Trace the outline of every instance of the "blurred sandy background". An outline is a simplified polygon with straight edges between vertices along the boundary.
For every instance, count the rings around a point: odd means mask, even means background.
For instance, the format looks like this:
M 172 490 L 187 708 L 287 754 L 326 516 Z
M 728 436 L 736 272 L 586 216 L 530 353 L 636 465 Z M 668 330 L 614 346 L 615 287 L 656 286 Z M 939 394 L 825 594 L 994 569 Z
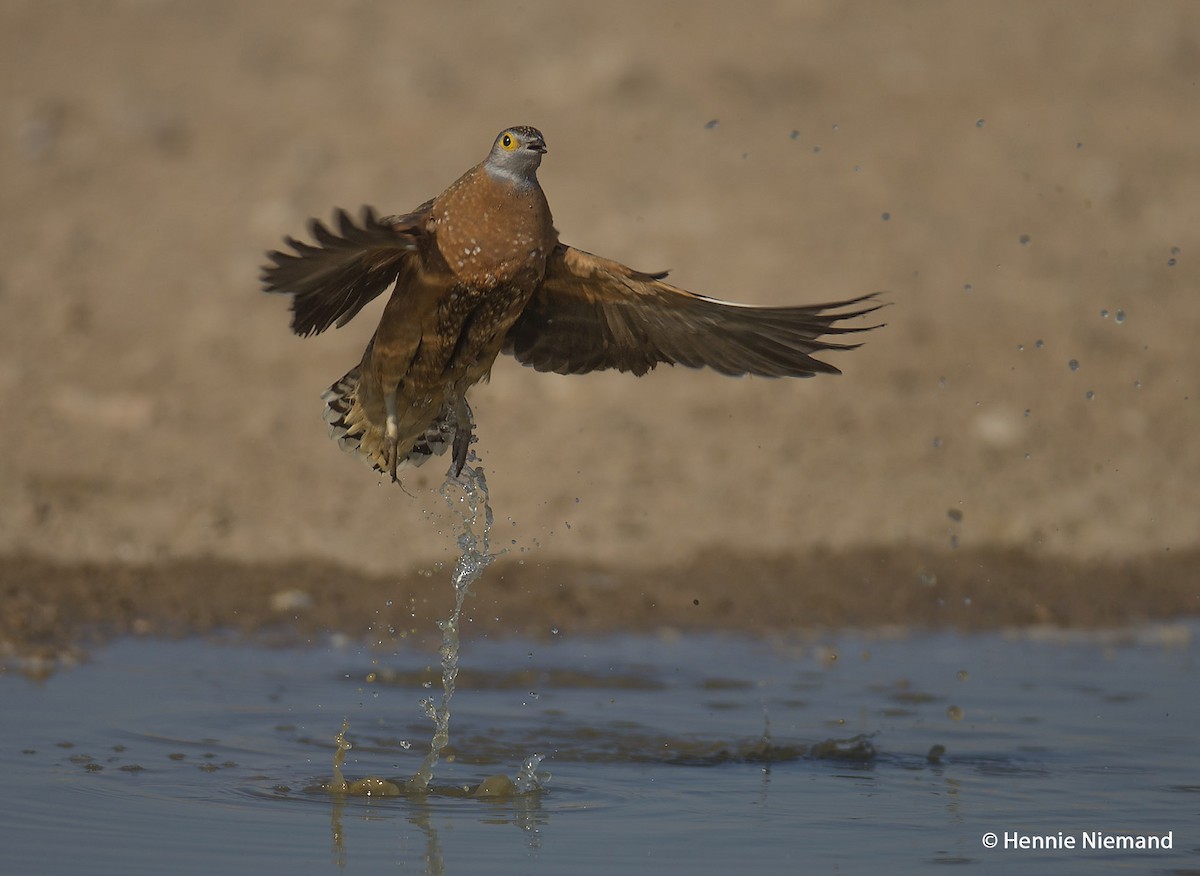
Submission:
M 148 590 L 187 578 L 145 571 L 208 561 L 219 576 L 272 567 L 296 578 L 406 580 L 454 557 L 434 463 L 406 481 L 412 499 L 343 453 L 327 438 L 318 393 L 359 359 L 383 299 L 344 329 L 307 341 L 290 336 L 286 302 L 257 292 L 262 253 L 336 206 L 402 211 L 435 194 L 483 156 L 500 127 L 533 123 L 550 144 L 540 176 L 564 241 L 650 271 L 669 267 L 679 286 L 748 303 L 805 303 L 887 289 L 886 325 L 856 351 L 830 357 L 846 374 L 804 381 L 739 380 L 669 367 L 645 377 L 540 375 L 504 357 L 473 398 L 500 544 L 529 571 L 531 605 L 570 568 L 614 582 L 645 568 L 690 569 L 696 588 L 745 594 L 766 557 L 783 591 L 763 595 L 760 614 L 791 592 L 812 599 L 812 570 L 870 555 L 878 594 L 931 586 L 922 568 L 968 556 L 976 583 L 1043 565 L 1115 575 L 1108 617 L 1136 616 L 1149 572 L 1168 562 L 1176 581 L 1171 611 L 1200 611 L 1194 562 L 1200 525 L 1200 159 L 1200 6 L 1190 3 L 680 3 L 6 2 L 0 8 L 0 400 L 0 573 L 12 606 L 56 599 L 63 581 L 141 572 Z M 858 587 L 855 575 L 822 581 L 828 595 Z M 1080 612 L 1097 599 L 1085 575 L 1074 594 Z M 202 582 L 179 600 L 206 599 Z

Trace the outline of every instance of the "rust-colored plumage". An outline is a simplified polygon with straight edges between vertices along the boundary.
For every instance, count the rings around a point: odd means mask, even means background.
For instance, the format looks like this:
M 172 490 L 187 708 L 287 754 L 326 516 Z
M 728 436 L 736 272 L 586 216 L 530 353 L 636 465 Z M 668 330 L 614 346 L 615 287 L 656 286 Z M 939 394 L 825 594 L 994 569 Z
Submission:
M 341 446 L 392 477 L 404 465 L 418 465 L 453 444 L 455 474 L 465 465 L 473 428 L 466 390 L 486 376 L 500 351 L 537 370 L 573 374 L 612 368 L 643 375 L 660 363 L 712 368 L 724 374 L 804 377 L 840 371 L 811 354 L 859 346 L 820 340 L 822 336 L 864 331 L 876 326 L 840 326 L 839 322 L 877 310 L 871 295 L 824 304 L 795 307 L 758 307 L 722 302 L 663 283 L 665 273 L 647 274 L 560 243 L 536 172 L 546 148 L 540 131 L 521 125 L 498 134 L 488 158 L 458 179 L 445 192 L 408 214 L 382 218 L 366 207 L 358 224 L 343 210 L 336 213 L 336 233 L 314 219 L 309 226 L 315 245 L 284 238 L 293 253 L 271 252 L 263 276 L 265 291 L 292 295 L 292 331 L 305 336 L 343 325 L 389 286 L 395 288 L 360 363 L 324 394 L 327 421 Z

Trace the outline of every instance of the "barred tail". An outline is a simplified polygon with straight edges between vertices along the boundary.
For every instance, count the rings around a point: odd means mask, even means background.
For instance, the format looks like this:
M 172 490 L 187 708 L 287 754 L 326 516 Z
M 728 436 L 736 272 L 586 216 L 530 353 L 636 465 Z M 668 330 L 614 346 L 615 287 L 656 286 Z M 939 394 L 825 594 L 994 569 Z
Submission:
M 359 368 L 355 367 L 324 392 L 321 397 L 325 404 L 324 419 L 330 426 L 330 435 L 343 450 L 362 459 L 368 464 L 377 465 L 374 457 L 382 452 L 382 435 L 378 429 L 372 429 L 361 406 L 356 404 L 360 373 Z
M 354 367 L 320 396 L 325 403 L 323 418 L 330 425 L 330 437 L 336 441 L 343 451 L 350 453 L 381 473 L 388 473 L 388 457 L 384 429 L 370 422 L 363 407 L 358 402 L 357 397 L 360 380 L 360 368 Z M 401 438 L 400 447 L 409 446 L 408 452 L 402 451 L 396 469 L 420 466 L 432 456 L 444 454 L 454 438 L 456 423 L 453 407 L 447 403 L 424 431 L 409 439 Z

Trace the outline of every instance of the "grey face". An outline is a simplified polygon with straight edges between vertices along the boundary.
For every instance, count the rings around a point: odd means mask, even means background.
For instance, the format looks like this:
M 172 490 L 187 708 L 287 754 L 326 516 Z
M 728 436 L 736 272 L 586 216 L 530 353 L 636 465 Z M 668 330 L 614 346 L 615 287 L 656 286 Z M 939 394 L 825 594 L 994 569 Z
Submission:
M 486 163 L 488 170 L 494 174 L 507 177 L 522 182 L 533 182 L 543 154 L 547 152 L 544 139 L 540 131 L 530 126 L 516 126 L 504 130 L 497 136 Z

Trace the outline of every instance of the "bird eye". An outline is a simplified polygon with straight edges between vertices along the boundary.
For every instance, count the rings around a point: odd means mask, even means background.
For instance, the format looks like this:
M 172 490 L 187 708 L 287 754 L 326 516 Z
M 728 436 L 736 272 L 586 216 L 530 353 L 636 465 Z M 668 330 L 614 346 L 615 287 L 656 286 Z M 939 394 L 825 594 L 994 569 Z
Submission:
M 504 132 L 500 138 L 500 146 L 506 151 L 514 151 L 519 145 L 517 140 L 511 132 Z

